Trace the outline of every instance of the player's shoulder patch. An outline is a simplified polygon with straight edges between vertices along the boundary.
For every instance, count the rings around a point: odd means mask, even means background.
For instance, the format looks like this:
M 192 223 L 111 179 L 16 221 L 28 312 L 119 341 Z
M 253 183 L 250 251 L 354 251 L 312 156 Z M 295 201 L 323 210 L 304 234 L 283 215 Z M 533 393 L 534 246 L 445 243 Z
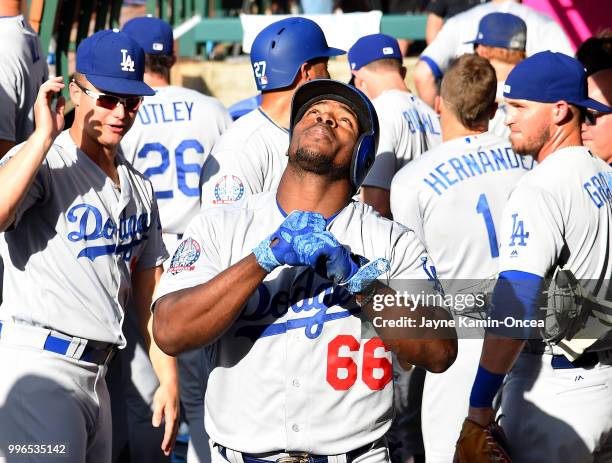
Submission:
M 245 190 L 243 181 L 238 176 L 232 175 L 224 175 L 217 180 L 214 189 L 214 195 L 213 204 L 230 204 L 241 200 L 244 196 L 244 192 Z
M 185 238 L 178 246 L 172 258 L 168 271 L 170 274 L 175 275 L 183 271 L 191 271 L 195 269 L 195 265 L 201 254 L 201 247 L 199 243 L 192 238 Z

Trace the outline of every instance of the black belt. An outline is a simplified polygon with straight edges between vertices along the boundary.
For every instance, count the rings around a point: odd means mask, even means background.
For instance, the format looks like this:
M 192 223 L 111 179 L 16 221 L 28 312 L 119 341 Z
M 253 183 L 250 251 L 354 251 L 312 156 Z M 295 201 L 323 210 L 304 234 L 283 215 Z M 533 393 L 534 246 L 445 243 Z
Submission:
M 328 463 L 329 461 L 328 456 L 310 454 L 303 452 L 281 452 L 290 454 L 286 457 L 282 457 L 276 460 L 277 463 Z M 370 443 L 346 453 L 346 463 L 351 463 L 357 458 L 364 454 L 373 448 L 375 441 L 374 443 Z M 271 463 L 271 460 L 259 458 L 251 454 L 236 452 L 241 454 L 244 463 Z M 229 462 L 230 461 L 227 456 L 227 448 L 219 444 L 215 444 L 222 457 Z

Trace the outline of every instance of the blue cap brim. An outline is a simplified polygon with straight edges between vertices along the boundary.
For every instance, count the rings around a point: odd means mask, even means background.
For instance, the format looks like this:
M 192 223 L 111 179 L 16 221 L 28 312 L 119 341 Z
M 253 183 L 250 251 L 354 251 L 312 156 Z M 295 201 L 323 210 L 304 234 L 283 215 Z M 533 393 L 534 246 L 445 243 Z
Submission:
M 600 112 L 605 113 L 612 113 L 612 107 L 610 107 L 590 98 L 586 98 L 586 99 L 580 102 L 570 102 L 570 103 L 586 108 L 593 109 Z
M 150 96 L 155 95 L 155 91 L 149 86 L 143 82 L 138 80 L 132 80 L 106 76 L 86 75 L 87 80 L 93 84 L 97 88 L 102 91 L 119 94 L 141 96 Z
M 333 56 L 337 56 L 346 54 L 347 52 L 343 50 L 331 47 L 328 47 L 327 51 L 323 54 L 319 55 L 322 56 L 329 56 L 329 57 Z

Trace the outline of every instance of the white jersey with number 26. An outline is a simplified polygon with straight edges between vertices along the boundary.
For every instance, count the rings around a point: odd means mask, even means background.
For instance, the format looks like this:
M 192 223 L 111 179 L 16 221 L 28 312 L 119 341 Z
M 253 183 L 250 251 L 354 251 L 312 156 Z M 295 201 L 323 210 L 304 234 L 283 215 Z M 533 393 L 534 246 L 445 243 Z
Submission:
M 159 207 L 163 232 L 179 234 L 183 232 L 188 222 L 200 210 L 201 169 L 213 146 L 219 137 L 231 124 L 231 119 L 227 111 L 220 102 L 213 98 L 192 90 L 174 86 L 155 87 L 156 95 L 145 98 L 139 110 L 133 126 L 123 139 L 121 145 L 125 157 L 138 170 L 152 181 Z

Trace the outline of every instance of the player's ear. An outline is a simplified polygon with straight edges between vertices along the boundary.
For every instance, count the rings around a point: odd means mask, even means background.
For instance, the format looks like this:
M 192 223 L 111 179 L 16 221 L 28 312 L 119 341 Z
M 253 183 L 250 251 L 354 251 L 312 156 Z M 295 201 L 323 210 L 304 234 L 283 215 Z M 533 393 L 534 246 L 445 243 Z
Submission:
M 71 80 L 69 84 L 69 90 L 70 98 L 75 108 L 79 106 L 80 104 L 80 99 L 82 96 L 82 92 L 81 90 L 75 82 L 74 80 Z
M 300 74 L 305 82 L 311 80 L 311 69 L 312 67 L 310 63 L 306 62 L 300 66 Z
M 440 110 L 442 102 L 442 100 L 440 96 L 438 95 L 436 95 L 434 99 L 434 109 L 437 114 L 440 115 Z
M 572 109 L 566 101 L 561 100 L 553 104 L 552 113 L 552 119 L 555 124 L 559 125 L 565 122 L 573 117 Z

